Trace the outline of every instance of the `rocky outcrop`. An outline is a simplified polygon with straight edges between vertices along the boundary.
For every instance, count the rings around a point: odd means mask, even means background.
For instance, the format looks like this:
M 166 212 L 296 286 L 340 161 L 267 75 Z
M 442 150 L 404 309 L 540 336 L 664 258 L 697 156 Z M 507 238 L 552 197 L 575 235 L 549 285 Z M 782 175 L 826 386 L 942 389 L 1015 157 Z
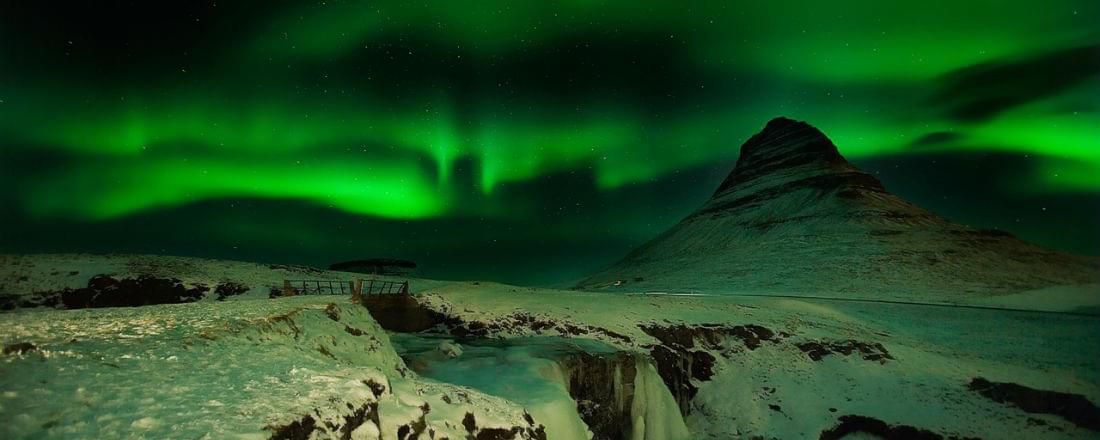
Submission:
M 760 347 L 763 342 L 777 342 L 780 338 L 771 329 L 757 325 L 740 325 L 734 326 L 713 324 L 689 325 L 680 324 L 667 326 L 651 325 L 639 326 L 643 331 L 658 340 L 660 344 L 651 346 L 650 353 L 660 375 L 673 394 L 683 415 L 688 415 L 691 411 L 691 402 L 697 393 L 699 388 L 692 381 L 707 381 L 713 376 L 716 359 L 712 353 L 727 353 L 732 349 L 728 345 L 729 341 L 738 340 L 746 350 L 754 350 Z
M 250 287 L 242 283 L 230 281 L 223 281 L 216 286 L 214 293 L 217 295 L 216 300 L 223 301 L 229 297 L 242 294 L 250 290 Z
M 838 440 L 847 438 L 851 435 L 860 433 L 869 434 L 877 438 L 889 440 L 942 440 L 946 439 L 961 440 L 959 436 L 945 436 L 929 430 L 906 425 L 893 425 L 872 417 L 857 415 L 844 415 L 839 418 L 837 425 L 822 432 L 819 438 L 823 440 Z
M 144 275 L 133 278 L 118 279 L 107 275 L 96 275 L 88 281 L 87 287 L 62 290 L 58 292 L 46 292 L 0 299 L 0 309 L 12 310 L 16 308 L 46 306 L 73 309 L 113 307 L 133 307 L 160 304 L 171 304 L 193 302 L 203 298 L 210 288 L 200 285 L 186 286 L 177 278 L 161 278 Z
M 1052 414 L 1062 418 L 1079 427 L 1095 431 L 1100 431 L 1100 408 L 1080 394 L 1076 394 L 1042 390 L 1027 387 L 1014 383 L 992 382 L 983 378 L 974 378 L 968 385 L 969 389 L 978 393 L 996 402 L 1012 405 L 1028 413 Z
M 517 440 L 521 439 L 542 440 L 546 440 L 546 435 L 544 427 L 536 424 L 529 414 L 525 414 L 525 418 L 528 422 L 528 426 L 515 426 L 510 428 L 488 427 L 479 427 L 476 417 L 471 413 L 467 413 L 462 421 L 462 426 L 466 429 L 468 439 L 477 440 Z M 406 435 L 398 435 L 399 439 L 410 438 L 419 438 L 415 436 L 409 436 L 410 431 L 406 431 Z
M 514 313 L 501 319 L 485 322 L 476 320 L 467 322 L 438 311 L 430 310 L 434 324 L 446 327 L 449 333 L 459 338 L 472 337 L 481 337 L 499 333 L 509 333 L 530 330 L 537 334 L 558 334 L 568 336 L 576 336 L 591 335 L 602 336 L 615 341 L 627 344 L 631 343 L 631 339 L 627 336 L 601 327 L 583 324 L 578 324 L 567 321 L 558 321 L 539 317 L 528 313 L 520 312 Z
M 159 304 L 168 304 L 192 302 L 203 298 L 208 289 L 204 286 L 185 287 L 177 278 L 156 278 L 148 276 L 140 276 L 135 279 L 117 279 L 107 276 L 97 276 L 90 279 L 86 288 L 66 290 L 61 292 L 60 301 L 66 308 L 132 307 Z
M 610 355 L 599 355 L 581 352 L 572 354 L 559 361 L 563 369 L 568 375 L 568 390 L 570 395 L 577 403 L 578 413 L 596 439 L 619 440 L 626 439 L 632 423 L 631 404 L 635 396 L 634 383 L 637 373 L 636 364 L 639 360 L 634 353 L 620 352 Z
M 654 360 L 641 353 L 621 351 L 613 353 L 595 353 L 579 352 L 573 353 L 558 361 L 565 372 L 569 394 L 576 401 L 578 414 L 592 433 L 595 440 L 616 440 L 657 438 L 674 440 L 688 438 L 689 434 L 677 402 L 664 380 L 655 369 Z
M 1100 259 L 1068 255 L 1027 244 L 1004 232 L 974 229 L 947 221 L 888 192 L 879 180 L 850 164 L 822 132 L 806 123 L 777 117 L 741 146 L 738 162 L 710 199 L 672 228 L 628 254 L 624 259 L 580 281 L 578 288 L 635 291 L 712 292 L 727 293 L 732 291 L 914 301 L 955 302 L 1046 287 L 1100 282 Z
M 839 354 L 845 356 L 857 353 L 865 360 L 878 362 L 884 364 L 894 358 L 881 343 L 872 343 L 853 340 L 846 340 L 842 341 L 809 341 L 796 344 L 798 348 L 809 356 L 813 361 L 819 361 L 832 354 Z

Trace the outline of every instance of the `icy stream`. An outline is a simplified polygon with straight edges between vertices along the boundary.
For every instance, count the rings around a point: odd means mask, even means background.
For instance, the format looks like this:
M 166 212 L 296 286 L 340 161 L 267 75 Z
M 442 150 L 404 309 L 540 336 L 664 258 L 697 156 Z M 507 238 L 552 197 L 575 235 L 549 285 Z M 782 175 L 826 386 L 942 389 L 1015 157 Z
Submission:
M 593 374 L 590 366 L 577 363 L 578 355 L 592 355 L 606 359 L 615 358 L 620 350 L 595 340 L 552 337 L 537 337 L 502 339 L 474 339 L 457 342 L 448 335 L 394 333 L 389 336 L 398 352 L 410 367 L 420 375 L 440 381 L 465 386 L 514 401 L 524 406 L 538 423 L 544 424 L 549 440 L 592 439 L 594 432 L 585 422 L 569 389 L 571 376 Z M 605 400 L 617 409 L 606 409 L 598 417 L 620 417 L 622 432 L 610 433 L 612 437 L 635 440 L 688 438 L 688 433 L 675 401 L 648 359 L 637 356 L 619 357 L 630 365 L 616 365 L 608 378 L 614 385 Z M 623 370 L 629 371 L 634 380 L 624 380 Z

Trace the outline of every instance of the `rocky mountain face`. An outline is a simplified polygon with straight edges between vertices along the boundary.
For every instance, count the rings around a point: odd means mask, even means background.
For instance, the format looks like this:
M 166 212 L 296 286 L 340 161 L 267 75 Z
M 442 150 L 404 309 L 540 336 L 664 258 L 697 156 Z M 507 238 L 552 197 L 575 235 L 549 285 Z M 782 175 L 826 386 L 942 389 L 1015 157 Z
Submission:
M 1078 285 L 1100 282 L 1100 261 L 1044 249 L 1018 240 L 1006 232 L 975 229 L 949 221 L 889 193 L 877 179 L 850 164 L 823 133 L 807 123 L 779 117 L 742 145 L 737 165 L 707 202 L 672 228 L 629 254 L 621 261 L 588 277 L 577 286 L 584 289 L 610 288 L 647 291 L 819 295 L 855 298 L 957 302 L 1060 285 Z

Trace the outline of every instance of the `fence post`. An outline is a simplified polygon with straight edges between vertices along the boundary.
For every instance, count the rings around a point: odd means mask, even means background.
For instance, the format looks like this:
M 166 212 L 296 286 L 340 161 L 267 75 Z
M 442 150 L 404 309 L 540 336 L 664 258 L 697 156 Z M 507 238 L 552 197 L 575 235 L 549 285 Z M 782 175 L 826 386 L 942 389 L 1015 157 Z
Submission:
M 282 292 L 282 296 L 286 297 L 289 296 L 294 296 L 295 294 L 294 289 L 291 285 L 291 282 L 288 280 L 284 280 L 283 288 Z
M 358 279 L 353 282 L 352 287 L 352 295 L 351 300 L 353 304 L 362 304 L 366 301 L 363 295 L 363 280 Z

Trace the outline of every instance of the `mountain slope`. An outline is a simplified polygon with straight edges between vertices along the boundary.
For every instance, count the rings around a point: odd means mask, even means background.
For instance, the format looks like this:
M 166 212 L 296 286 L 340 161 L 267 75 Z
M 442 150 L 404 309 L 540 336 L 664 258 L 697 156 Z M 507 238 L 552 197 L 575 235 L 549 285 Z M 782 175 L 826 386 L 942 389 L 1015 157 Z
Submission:
M 629 254 L 621 261 L 582 280 L 577 287 L 588 289 L 615 288 L 634 291 L 659 290 L 678 292 L 753 293 L 832 296 L 850 298 L 959 302 L 1059 285 L 1078 285 L 1100 282 L 1100 265 L 1096 260 L 1052 251 L 1020 241 L 1005 232 L 974 229 L 953 223 L 889 193 L 878 180 L 847 162 L 823 133 L 806 123 L 777 117 L 744 144 L 735 168 L 704 205 L 672 228 Z

